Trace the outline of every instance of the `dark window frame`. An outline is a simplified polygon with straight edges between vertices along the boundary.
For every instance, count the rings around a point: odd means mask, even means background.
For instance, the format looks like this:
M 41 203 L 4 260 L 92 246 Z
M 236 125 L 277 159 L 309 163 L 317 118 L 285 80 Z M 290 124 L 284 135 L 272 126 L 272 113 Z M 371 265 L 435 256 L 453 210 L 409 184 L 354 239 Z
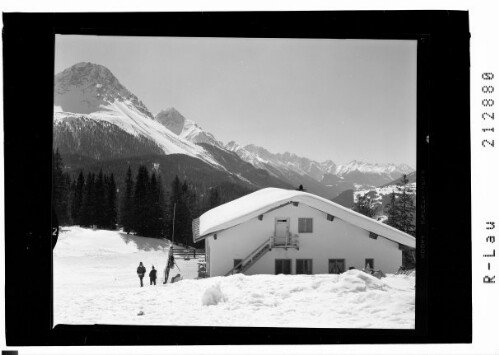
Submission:
M 336 274 L 331 272 L 331 262 L 334 261 L 342 261 L 343 263 L 343 270 L 338 273 L 337 274 L 340 274 L 346 271 L 345 269 L 346 267 L 346 259 L 342 258 L 343 259 L 337 258 L 330 258 L 332 259 L 328 259 L 328 274 Z
M 295 273 L 296 275 L 301 274 L 309 275 L 313 274 L 313 259 L 309 258 L 310 259 L 296 259 L 295 262 Z M 298 268 L 299 262 L 305 262 L 310 262 L 310 272 L 299 272 Z M 303 268 L 303 265 L 302 266 Z
M 292 274 L 292 259 L 289 259 L 283 258 L 281 259 L 275 259 L 275 264 L 274 262 L 275 267 L 275 271 L 274 269 L 275 275 L 284 274 Z M 289 273 L 280 272 L 279 274 L 277 271 L 277 263 L 280 262 L 285 262 L 283 261 L 288 261 L 289 263 Z M 285 271 L 282 269 L 284 269 L 283 264 L 281 267 L 281 271 Z

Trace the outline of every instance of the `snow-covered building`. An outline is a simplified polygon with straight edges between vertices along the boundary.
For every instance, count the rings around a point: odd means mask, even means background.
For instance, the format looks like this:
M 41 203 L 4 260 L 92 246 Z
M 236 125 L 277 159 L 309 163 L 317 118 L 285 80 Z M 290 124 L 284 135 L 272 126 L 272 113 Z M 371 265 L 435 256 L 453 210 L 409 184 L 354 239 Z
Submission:
M 362 269 L 368 264 L 372 267 L 390 273 L 396 272 L 402 264 L 402 249 L 407 248 L 415 248 L 415 238 L 403 232 L 353 211 L 321 197 L 301 191 L 272 188 L 265 188 L 210 210 L 192 222 L 194 241 L 205 240 L 207 269 L 208 276 L 219 276 L 242 272 L 246 274 L 311 274 L 340 273 L 352 267 Z

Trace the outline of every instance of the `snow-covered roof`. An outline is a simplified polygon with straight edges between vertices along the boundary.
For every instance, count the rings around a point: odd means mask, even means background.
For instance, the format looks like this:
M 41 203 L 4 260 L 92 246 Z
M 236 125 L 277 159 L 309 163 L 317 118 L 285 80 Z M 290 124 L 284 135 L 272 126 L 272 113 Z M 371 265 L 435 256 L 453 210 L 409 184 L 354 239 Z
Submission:
M 290 202 L 295 202 L 302 203 L 308 206 L 316 209 L 373 233 L 408 247 L 415 248 L 415 238 L 408 234 L 349 209 L 316 195 L 301 191 L 275 188 L 265 188 L 232 201 L 212 209 L 206 212 L 193 222 L 193 228 L 194 240 L 198 241 L 209 235 L 232 227 L 238 225 Z

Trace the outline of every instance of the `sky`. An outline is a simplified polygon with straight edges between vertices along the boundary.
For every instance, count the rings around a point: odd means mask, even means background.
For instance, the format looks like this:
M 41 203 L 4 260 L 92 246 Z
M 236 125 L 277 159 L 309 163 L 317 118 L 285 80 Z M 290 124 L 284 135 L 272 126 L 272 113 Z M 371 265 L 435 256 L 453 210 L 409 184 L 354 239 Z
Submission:
M 275 153 L 291 152 L 317 161 L 332 160 L 339 165 L 354 160 L 375 163 L 404 163 L 416 168 L 416 116 L 417 42 L 406 40 L 274 39 L 148 37 L 117 37 L 56 35 L 55 74 L 79 62 L 90 62 L 106 66 L 122 84 L 139 98 L 154 115 L 163 109 L 174 107 L 186 118 L 194 121 L 225 144 L 234 139 L 240 145 L 255 144 Z

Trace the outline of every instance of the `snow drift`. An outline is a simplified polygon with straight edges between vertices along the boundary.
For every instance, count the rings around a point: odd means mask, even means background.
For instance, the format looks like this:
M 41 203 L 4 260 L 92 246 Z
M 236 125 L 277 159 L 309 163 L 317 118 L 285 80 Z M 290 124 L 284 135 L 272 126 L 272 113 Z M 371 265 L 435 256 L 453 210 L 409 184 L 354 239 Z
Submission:
M 219 283 L 216 284 L 211 286 L 207 289 L 205 291 L 202 297 L 202 304 L 206 306 L 211 305 L 216 305 L 221 302 L 225 302 L 226 301 L 226 297 L 223 293 L 220 287 Z

